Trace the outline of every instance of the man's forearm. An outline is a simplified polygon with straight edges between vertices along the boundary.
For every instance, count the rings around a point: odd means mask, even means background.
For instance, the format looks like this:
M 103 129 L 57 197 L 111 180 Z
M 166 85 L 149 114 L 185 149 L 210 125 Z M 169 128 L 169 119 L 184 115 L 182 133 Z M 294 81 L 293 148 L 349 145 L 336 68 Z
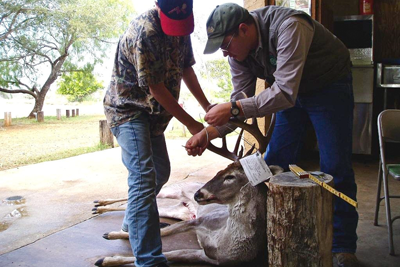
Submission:
M 189 128 L 189 132 L 193 126 L 197 123 L 186 111 L 184 111 L 181 107 L 177 101 L 162 83 L 154 85 L 149 86 L 150 92 L 160 105 L 173 116 L 175 117 L 182 123 Z

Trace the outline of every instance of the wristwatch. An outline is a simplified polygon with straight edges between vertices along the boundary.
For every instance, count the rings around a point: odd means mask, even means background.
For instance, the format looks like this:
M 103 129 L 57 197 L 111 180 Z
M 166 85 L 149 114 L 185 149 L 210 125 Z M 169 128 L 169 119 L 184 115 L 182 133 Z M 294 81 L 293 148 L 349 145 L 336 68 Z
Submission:
M 231 101 L 231 111 L 230 109 L 231 114 L 233 117 L 237 117 L 239 115 L 240 111 L 239 107 L 237 106 L 236 101 Z

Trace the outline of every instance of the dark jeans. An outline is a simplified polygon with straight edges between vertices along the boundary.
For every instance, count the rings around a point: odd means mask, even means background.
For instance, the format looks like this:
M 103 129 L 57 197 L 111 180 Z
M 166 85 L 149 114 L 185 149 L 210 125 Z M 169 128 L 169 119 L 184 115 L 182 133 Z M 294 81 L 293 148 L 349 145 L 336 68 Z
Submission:
M 266 152 L 265 159 L 268 165 L 279 165 L 288 171 L 288 165 L 296 163 L 303 144 L 307 124 L 310 120 L 316 133 L 320 155 L 320 167 L 322 172 L 332 175 L 334 179 L 335 188 L 355 200 L 357 191 L 351 159 L 352 153 L 352 137 L 354 101 L 351 75 L 349 77 L 333 84 L 313 94 L 305 96 L 298 96 L 295 106 L 277 113 L 276 123 L 272 138 Z M 333 252 L 347 252 L 354 253 L 356 250 L 358 214 L 355 208 L 335 195 L 334 220 Z

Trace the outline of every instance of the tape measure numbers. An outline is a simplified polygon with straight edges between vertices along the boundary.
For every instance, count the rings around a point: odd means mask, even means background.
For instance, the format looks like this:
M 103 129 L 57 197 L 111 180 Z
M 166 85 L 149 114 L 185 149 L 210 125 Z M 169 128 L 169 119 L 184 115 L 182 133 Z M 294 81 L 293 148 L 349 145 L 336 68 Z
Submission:
M 310 174 L 302 169 L 296 165 L 290 163 L 289 168 L 290 170 L 301 179 L 305 178 L 309 178 L 310 179 L 330 192 L 338 197 L 342 199 L 356 208 L 358 208 L 358 203 L 349 197 L 342 193 L 336 190 L 332 187 L 325 183 L 321 181 L 311 174 Z

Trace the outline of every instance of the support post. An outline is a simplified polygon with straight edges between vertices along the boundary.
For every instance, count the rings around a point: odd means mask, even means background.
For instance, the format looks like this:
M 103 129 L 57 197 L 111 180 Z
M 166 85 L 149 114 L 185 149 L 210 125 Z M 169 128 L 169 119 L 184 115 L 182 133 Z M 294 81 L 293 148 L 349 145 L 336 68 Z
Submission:
M 4 126 L 6 127 L 11 126 L 12 122 L 11 112 L 4 112 Z
M 104 144 L 109 146 L 114 147 L 114 138 L 112 133 L 109 127 L 106 120 L 100 120 L 99 123 L 100 142 L 102 144 Z
M 70 116 L 70 110 L 66 110 L 66 118 L 69 118 Z
M 61 109 L 56 109 L 56 112 L 57 120 L 61 120 Z
M 70 110 L 72 111 L 72 117 L 75 117 L 75 109 Z
M 76 116 L 79 116 L 79 109 L 77 107 L 76 112 Z
M 39 111 L 38 113 L 37 111 L 37 121 L 40 122 L 44 122 L 44 112 L 43 111 Z
M 269 189 L 267 201 L 267 232 L 268 244 L 269 266 L 283 267 L 288 266 L 300 266 L 331 267 L 333 264 L 332 257 L 333 221 L 333 195 L 328 191 L 307 178 L 301 179 L 290 172 L 286 172 L 272 177 L 268 185 Z M 325 174 L 323 178 L 319 179 L 333 186 L 333 177 Z

